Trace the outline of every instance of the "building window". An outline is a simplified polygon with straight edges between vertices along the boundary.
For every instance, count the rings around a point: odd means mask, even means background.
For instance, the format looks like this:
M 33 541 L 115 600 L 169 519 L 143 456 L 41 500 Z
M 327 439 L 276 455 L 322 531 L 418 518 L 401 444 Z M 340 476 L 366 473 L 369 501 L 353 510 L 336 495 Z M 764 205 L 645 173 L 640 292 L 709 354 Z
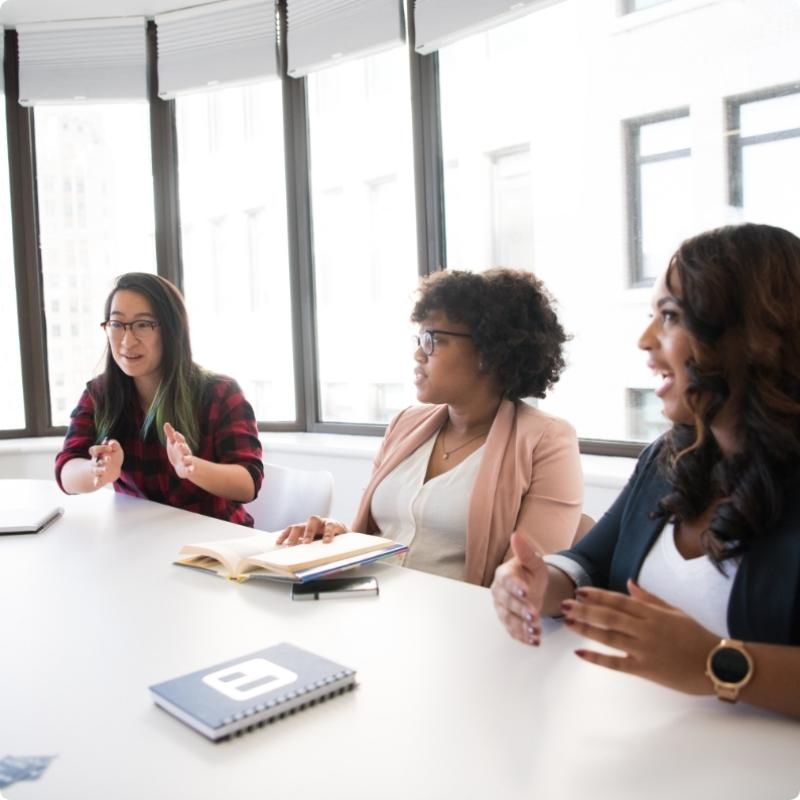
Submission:
M 192 329 L 192 342 L 195 359 L 206 368 L 234 377 L 241 385 L 260 422 L 293 422 L 296 418 L 285 180 L 282 90 L 278 80 L 190 95 L 176 100 L 184 287 Z
M 626 394 L 627 433 L 629 439 L 645 442 L 651 442 L 668 430 L 670 423 L 663 415 L 661 402 L 653 389 L 640 389 L 628 388 Z
M 742 218 L 747 221 L 767 223 L 783 227 L 795 233 L 800 233 L 800 194 L 796 180 L 788 176 L 800 176 L 800 83 L 787 87 L 769 90 L 742 98 L 730 99 L 727 106 L 730 173 L 729 178 L 730 204 L 741 210 Z
M 533 231 L 532 190 L 529 145 L 509 148 L 491 154 L 492 244 L 493 262 L 498 266 L 533 270 Z
M 66 425 L 86 382 L 102 369 L 106 340 L 98 324 L 102 321 L 104 302 L 116 276 L 131 271 L 155 272 L 153 185 L 151 165 L 149 111 L 144 104 L 42 106 L 35 109 L 37 181 L 43 284 L 45 307 L 50 309 L 47 346 L 52 425 Z M 88 313 L 65 312 L 65 309 L 88 308 Z M 51 357 L 64 344 L 62 359 Z M 76 198 L 80 198 L 77 215 L 73 211 Z M 66 288 L 60 279 L 66 275 Z
M 380 54 L 334 66 L 308 76 L 308 94 L 310 167 L 320 422 L 386 423 L 397 406 L 413 403 L 413 351 L 409 343 L 412 296 L 418 282 L 408 50 L 400 47 Z M 404 401 L 375 402 L 380 386 L 402 384 Z
M 630 162 L 629 166 L 628 185 L 630 209 L 632 276 L 632 285 L 650 285 L 666 265 L 680 242 L 693 233 L 691 156 L 689 118 L 688 111 L 682 110 L 643 120 L 628 121 L 626 127 Z

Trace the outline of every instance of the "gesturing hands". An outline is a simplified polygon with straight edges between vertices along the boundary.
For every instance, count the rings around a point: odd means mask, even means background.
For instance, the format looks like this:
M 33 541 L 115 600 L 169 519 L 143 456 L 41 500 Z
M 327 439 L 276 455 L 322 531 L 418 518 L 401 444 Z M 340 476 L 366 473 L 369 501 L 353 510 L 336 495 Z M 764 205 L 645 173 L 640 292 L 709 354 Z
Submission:
M 539 645 L 541 637 L 541 612 L 549 580 L 547 566 L 533 546 L 527 542 L 521 534 L 514 532 L 510 541 L 514 556 L 497 569 L 491 588 L 492 597 L 497 615 L 512 637 L 524 643 L 535 645 Z
M 278 545 L 285 543 L 289 545 L 308 543 L 319 537 L 326 543 L 333 541 L 335 536 L 348 531 L 346 526 L 335 520 L 312 515 L 307 522 L 290 525 L 281 532 L 276 541 Z
M 178 477 L 185 479 L 194 471 L 194 457 L 183 435 L 175 430 L 169 422 L 164 424 L 164 432 L 167 439 L 167 456 Z
M 117 480 L 120 476 L 124 459 L 124 453 L 118 440 L 105 440 L 102 444 L 91 446 L 88 451 L 92 461 L 91 472 L 93 476 L 93 484 L 95 488 L 100 488 Z
M 682 611 L 669 605 L 656 596 L 642 589 L 634 581 L 628 580 L 630 596 L 610 591 L 583 587 L 576 592 L 576 600 L 567 600 L 562 603 L 565 624 L 576 633 L 622 651 L 625 655 L 612 655 L 584 649 L 577 650 L 576 654 L 585 660 L 601 666 L 634 674 L 668 687 L 692 694 L 710 694 L 713 686 L 705 675 L 706 657 L 720 639 Z

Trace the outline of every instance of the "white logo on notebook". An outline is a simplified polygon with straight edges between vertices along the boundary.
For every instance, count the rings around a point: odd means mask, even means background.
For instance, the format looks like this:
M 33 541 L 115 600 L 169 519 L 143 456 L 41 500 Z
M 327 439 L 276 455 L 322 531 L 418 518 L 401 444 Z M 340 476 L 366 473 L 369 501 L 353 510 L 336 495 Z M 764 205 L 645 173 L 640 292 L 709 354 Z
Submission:
M 298 678 L 297 674 L 281 666 L 262 658 L 255 658 L 236 664 L 206 675 L 202 679 L 206 685 L 235 701 L 249 700 L 295 682 Z

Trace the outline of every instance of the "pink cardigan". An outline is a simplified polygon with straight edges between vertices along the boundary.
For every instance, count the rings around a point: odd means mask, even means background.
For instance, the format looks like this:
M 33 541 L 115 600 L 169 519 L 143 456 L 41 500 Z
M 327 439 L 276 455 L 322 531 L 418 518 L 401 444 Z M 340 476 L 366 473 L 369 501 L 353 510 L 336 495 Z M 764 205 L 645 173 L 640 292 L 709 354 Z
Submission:
M 512 532 L 520 531 L 544 553 L 551 553 L 571 546 L 582 510 L 583 486 L 577 439 L 574 429 L 566 422 L 525 404 L 503 400 L 490 430 L 470 501 L 466 537 L 465 579 L 471 583 L 488 586 L 498 565 L 510 556 L 509 538 Z M 371 502 L 376 486 L 401 462 L 439 430 L 447 416 L 447 405 L 423 405 L 406 408 L 391 421 L 374 462 L 374 470 L 352 525 L 352 530 L 376 533 L 378 529 L 370 514 Z

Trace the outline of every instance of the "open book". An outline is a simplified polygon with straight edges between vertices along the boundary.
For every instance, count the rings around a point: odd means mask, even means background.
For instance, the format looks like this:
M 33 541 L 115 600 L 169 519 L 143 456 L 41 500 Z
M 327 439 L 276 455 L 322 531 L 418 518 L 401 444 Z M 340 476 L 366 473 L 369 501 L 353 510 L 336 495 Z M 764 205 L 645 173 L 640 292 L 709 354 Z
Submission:
M 219 541 L 185 545 L 180 549 L 177 564 L 210 571 L 224 577 L 241 581 L 254 577 L 293 582 L 302 582 L 319 578 L 332 573 L 406 551 L 406 546 L 382 537 L 354 532 L 339 534 L 331 543 L 324 543 L 320 540 L 294 546 L 276 545 L 278 532 L 259 532 L 245 537 Z

